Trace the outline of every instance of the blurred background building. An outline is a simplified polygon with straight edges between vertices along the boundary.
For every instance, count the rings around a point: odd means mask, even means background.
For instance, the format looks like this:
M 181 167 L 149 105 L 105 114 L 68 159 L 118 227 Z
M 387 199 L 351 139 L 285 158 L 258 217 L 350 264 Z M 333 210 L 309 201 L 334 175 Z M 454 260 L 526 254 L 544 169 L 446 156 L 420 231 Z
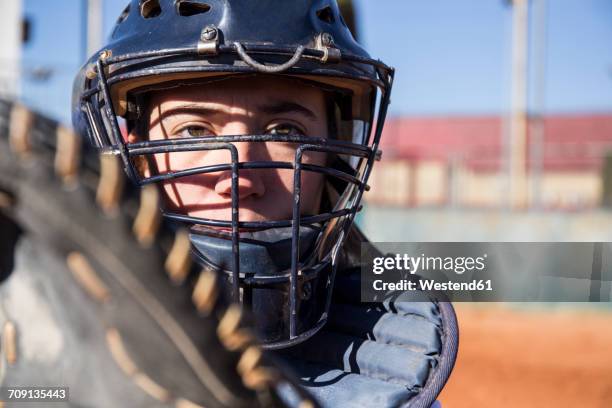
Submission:
M 393 117 L 387 125 L 382 144 L 384 159 L 375 170 L 372 181 L 373 189 L 367 200 L 373 205 L 404 207 L 461 207 L 494 208 L 506 207 L 510 204 L 507 164 L 508 158 L 504 154 L 503 139 L 499 136 L 504 134 L 504 118 L 500 116 L 464 116 L 439 117 Z M 532 150 L 536 148 L 532 131 L 527 133 L 527 145 L 532 148 L 525 150 L 526 182 L 528 189 L 528 207 L 546 210 L 588 210 L 609 204 L 608 187 L 604 183 L 608 176 L 612 149 L 612 113 L 568 113 L 547 115 L 543 119 L 543 137 L 540 148 L 542 152 L 535 162 L 532 158 Z

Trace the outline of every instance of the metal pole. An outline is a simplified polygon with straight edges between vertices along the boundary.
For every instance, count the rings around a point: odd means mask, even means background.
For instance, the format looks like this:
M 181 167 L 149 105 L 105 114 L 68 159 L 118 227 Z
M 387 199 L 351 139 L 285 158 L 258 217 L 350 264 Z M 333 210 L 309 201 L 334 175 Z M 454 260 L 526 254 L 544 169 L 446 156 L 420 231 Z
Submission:
M 532 199 L 532 205 L 540 209 L 542 205 L 542 181 L 544 150 L 544 135 L 545 129 L 544 124 L 546 63 L 547 37 L 547 0 L 537 0 L 535 11 L 535 30 L 533 39 L 534 43 L 535 80 L 534 111 L 536 115 L 531 124 L 531 139 L 530 158 L 532 181 L 531 189 Z
M 513 0 L 512 4 L 513 8 L 512 59 L 512 98 L 510 132 L 511 141 L 510 150 L 510 177 L 511 207 L 516 210 L 525 209 L 528 201 L 527 192 L 526 152 L 527 126 L 527 80 L 528 0 Z
M 102 0 L 86 0 L 86 11 L 87 31 L 86 51 L 87 57 L 92 55 L 102 47 L 103 41 L 103 17 Z
M 2 5 L 2 13 L 0 13 L 0 96 L 13 99 L 19 98 L 20 84 L 22 41 L 21 25 L 23 20 L 23 12 L 21 0 L 7 2 Z
M 80 58 L 80 62 L 83 63 L 87 60 L 88 56 L 87 36 L 88 22 L 87 14 L 88 12 L 88 0 L 80 0 L 80 13 L 80 50 L 81 53 Z

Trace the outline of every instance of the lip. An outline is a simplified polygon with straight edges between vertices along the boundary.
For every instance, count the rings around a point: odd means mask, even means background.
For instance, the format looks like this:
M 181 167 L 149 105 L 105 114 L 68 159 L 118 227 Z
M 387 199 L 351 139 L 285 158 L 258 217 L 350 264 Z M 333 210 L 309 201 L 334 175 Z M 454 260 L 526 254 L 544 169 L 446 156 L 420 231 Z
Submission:
M 205 226 L 198 226 L 194 227 L 197 232 L 209 232 L 218 233 L 224 235 L 231 235 L 233 232 L 232 228 L 225 227 L 209 226 L 203 227 Z M 239 228 L 238 231 L 239 234 L 243 233 L 256 232 L 262 229 L 250 228 Z

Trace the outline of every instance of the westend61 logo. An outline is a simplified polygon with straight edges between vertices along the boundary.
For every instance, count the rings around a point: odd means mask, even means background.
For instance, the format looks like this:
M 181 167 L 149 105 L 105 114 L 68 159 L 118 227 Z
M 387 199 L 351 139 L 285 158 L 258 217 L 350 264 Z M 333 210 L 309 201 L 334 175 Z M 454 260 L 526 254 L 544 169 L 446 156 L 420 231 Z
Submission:
M 451 257 L 429 256 L 422 255 L 416 257 L 405 254 L 397 254 L 393 256 L 377 257 L 373 259 L 373 265 L 372 272 L 378 275 L 391 270 L 402 270 L 407 271 L 413 275 L 421 271 L 439 271 L 452 272 L 461 275 L 467 271 L 483 271 L 486 267 L 485 261 L 488 254 L 477 257 Z

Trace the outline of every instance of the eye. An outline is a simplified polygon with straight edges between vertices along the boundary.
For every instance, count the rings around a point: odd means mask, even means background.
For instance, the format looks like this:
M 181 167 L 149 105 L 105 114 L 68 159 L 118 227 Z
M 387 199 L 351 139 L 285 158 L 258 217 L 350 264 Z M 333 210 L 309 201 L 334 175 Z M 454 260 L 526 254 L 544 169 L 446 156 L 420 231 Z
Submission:
M 306 133 L 300 126 L 289 123 L 280 123 L 274 124 L 269 126 L 266 130 L 266 134 L 289 136 L 302 136 Z
M 198 137 L 215 136 L 214 132 L 207 127 L 200 125 L 191 125 L 178 129 L 175 133 L 176 137 L 185 138 L 194 137 Z

